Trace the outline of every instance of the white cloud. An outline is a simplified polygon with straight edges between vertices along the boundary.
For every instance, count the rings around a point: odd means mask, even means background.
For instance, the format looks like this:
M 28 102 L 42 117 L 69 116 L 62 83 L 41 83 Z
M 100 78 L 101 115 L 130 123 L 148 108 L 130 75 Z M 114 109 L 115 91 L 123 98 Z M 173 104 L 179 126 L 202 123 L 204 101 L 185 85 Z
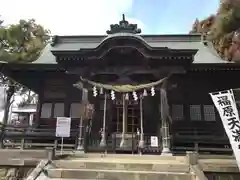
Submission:
M 2 0 L 0 8 L 0 14 L 5 21 L 5 23 L 11 23 L 16 22 L 20 19 L 28 19 L 32 18 L 36 19 L 38 23 L 51 30 L 52 34 L 63 35 L 70 35 L 103 34 L 109 29 L 109 25 L 113 23 L 117 23 L 122 18 L 120 14 L 128 12 L 131 10 L 133 0 L 67 0 L 43 0 L 39 1 L 27 0 Z M 142 29 L 144 29 L 142 21 L 129 17 L 126 19 L 133 23 L 137 23 Z

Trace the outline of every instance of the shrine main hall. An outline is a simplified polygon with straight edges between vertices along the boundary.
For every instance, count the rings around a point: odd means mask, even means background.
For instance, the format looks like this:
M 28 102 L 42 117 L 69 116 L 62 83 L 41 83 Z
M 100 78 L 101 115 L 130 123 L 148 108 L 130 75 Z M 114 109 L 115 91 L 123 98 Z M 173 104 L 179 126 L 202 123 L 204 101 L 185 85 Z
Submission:
M 210 97 L 208 93 L 233 88 L 237 88 L 240 84 L 234 79 L 240 75 L 239 63 L 231 63 L 222 59 L 215 50 L 211 42 L 207 41 L 203 36 L 198 34 L 174 35 L 143 35 L 137 25 L 129 23 L 124 17 L 118 24 L 112 24 L 106 35 L 64 36 L 54 36 L 52 40 L 43 50 L 40 56 L 36 61 L 29 63 L 0 63 L 2 73 L 37 93 L 39 97 L 35 127 L 41 129 L 52 129 L 54 137 L 57 117 L 71 117 L 71 130 L 76 130 L 78 135 L 73 135 L 65 140 L 76 145 L 76 149 L 84 149 L 88 152 L 105 150 L 115 152 L 126 152 L 133 153 L 141 149 L 143 153 L 168 153 L 192 150 L 211 152 L 231 151 L 228 139 L 223 128 L 222 123 Z

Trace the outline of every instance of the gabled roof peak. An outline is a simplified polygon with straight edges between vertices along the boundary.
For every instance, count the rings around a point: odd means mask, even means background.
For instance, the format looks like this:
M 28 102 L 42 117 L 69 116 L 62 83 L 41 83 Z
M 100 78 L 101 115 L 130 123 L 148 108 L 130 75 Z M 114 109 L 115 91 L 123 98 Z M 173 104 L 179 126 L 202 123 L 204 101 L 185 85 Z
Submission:
M 122 20 L 118 22 L 120 23 L 118 24 L 111 24 L 110 26 L 110 30 L 107 30 L 106 33 L 108 34 L 123 33 L 128 33 L 137 34 L 141 33 L 141 29 L 137 27 L 137 24 L 132 24 L 125 20 L 125 16 L 123 13 L 122 18 Z

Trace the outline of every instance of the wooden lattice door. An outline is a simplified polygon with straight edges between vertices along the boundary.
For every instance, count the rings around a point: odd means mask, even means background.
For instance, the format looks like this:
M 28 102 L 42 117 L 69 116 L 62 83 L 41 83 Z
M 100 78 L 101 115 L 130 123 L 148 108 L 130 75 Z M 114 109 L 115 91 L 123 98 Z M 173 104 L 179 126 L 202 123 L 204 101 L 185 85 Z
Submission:
M 140 113 L 137 101 L 127 101 L 127 110 L 126 129 L 126 133 L 136 133 L 138 127 L 139 128 L 140 126 Z M 118 133 L 121 133 L 123 129 L 123 121 L 123 110 L 122 101 L 116 101 L 115 106 L 113 110 L 113 117 L 112 122 L 113 130 Z

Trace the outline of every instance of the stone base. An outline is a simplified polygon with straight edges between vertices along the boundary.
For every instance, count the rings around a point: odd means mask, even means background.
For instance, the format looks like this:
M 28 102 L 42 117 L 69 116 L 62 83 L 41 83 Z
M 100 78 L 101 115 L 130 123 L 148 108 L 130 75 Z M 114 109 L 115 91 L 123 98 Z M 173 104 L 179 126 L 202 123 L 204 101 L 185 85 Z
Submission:
M 78 157 L 81 157 L 82 158 L 83 156 L 84 158 L 86 153 L 82 150 L 76 150 L 75 152 L 74 150 L 74 155 Z
M 85 154 L 84 149 L 78 150 L 78 149 L 74 151 L 74 154 L 78 155 L 79 154 Z
M 79 146 L 77 146 L 77 151 L 84 151 L 84 147 L 81 145 Z
M 161 156 L 172 156 L 174 155 L 170 152 L 163 152 L 162 151 Z
M 98 145 L 102 148 L 105 148 L 106 146 L 106 141 L 105 140 L 101 140 L 100 144 Z
M 173 156 L 173 155 L 169 148 L 163 148 L 161 155 L 162 156 Z

